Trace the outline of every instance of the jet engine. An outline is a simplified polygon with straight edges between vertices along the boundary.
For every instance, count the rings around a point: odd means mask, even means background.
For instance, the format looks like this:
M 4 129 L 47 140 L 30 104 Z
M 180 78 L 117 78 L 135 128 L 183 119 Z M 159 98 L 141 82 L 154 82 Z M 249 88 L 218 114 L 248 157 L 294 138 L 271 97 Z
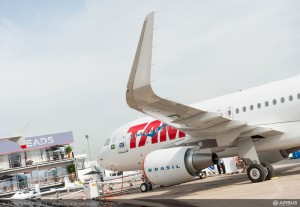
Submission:
M 143 170 L 145 175 L 150 182 L 156 185 L 164 186 L 177 184 L 191 180 L 202 170 L 208 167 L 217 163 L 219 158 L 216 154 L 204 153 L 199 152 L 201 151 L 194 150 L 189 147 L 177 147 L 175 148 L 163 149 L 154 151 L 148 154 L 145 158 L 143 164 Z

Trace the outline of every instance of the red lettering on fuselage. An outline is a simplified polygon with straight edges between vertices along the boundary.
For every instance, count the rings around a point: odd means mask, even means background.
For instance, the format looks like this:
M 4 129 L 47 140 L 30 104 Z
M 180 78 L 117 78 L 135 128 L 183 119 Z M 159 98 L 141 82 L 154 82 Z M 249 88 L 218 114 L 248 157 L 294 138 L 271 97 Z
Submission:
M 167 133 L 170 141 L 171 140 L 177 139 L 176 138 L 178 134 L 179 139 L 185 137 L 185 133 L 184 133 L 173 127 L 167 125 L 158 120 L 156 120 L 149 123 L 150 124 L 146 123 L 134 126 L 130 128 L 129 127 L 128 133 L 131 133 L 130 146 L 131 149 L 136 147 L 136 145 L 137 135 L 141 136 L 140 141 L 139 139 L 138 147 L 146 146 L 145 145 L 148 137 L 150 136 L 151 138 L 151 144 L 155 144 L 159 142 L 163 142 L 167 140 Z M 158 133 L 160 135 L 160 139 L 158 142 Z
M 147 138 L 150 134 L 151 133 L 153 134 L 152 139 L 152 144 L 158 143 L 158 133 L 154 131 L 157 129 L 158 129 L 161 123 L 159 120 L 155 120 L 155 121 L 149 123 L 145 130 L 144 129 L 143 135 L 142 135 L 138 145 L 138 147 L 145 146 L 145 145 Z
M 132 136 L 130 140 L 130 148 L 136 148 L 136 136 L 138 132 L 139 131 L 144 129 L 144 127 L 148 124 L 146 123 L 138 125 L 137 125 L 130 128 L 129 128 L 127 133 L 132 133 L 131 136 Z
M 181 138 L 185 137 L 185 133 L 184 133 L 173 127 L 169 126 L 165 126 L 161 133 L 160 134 L 160 142 L 163 142 L 167 140 L 167 136 L 166 136 L 168 133 L 169 140 L 174 140 L 176 138 L 178 131 L 179 133 L 179 138 Z

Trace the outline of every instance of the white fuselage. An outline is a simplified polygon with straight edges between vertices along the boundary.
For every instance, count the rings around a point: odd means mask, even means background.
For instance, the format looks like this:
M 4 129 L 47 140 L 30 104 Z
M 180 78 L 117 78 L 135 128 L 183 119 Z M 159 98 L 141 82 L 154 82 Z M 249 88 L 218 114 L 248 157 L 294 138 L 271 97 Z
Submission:
M 300 76 L 299 76 L 275 82 L 212 99 L 194 104 L 190 106 L 203 110 L 220 113 L 225 117 L 233 120 L 244 121 L 251 125 L 266 127 L 275 129 L 282 132 L 282 134 L 259 140 L 255 142 L 255 147 L 258 152 L 272 151 L 286 149 L 300 146 Z M 153 128 L 146 126 L 156 120 L 149 117 L 145 117 L 126 124 L 115 131 L 105 145 L 100 151 L 98 161 L 101 166 L 106 169 L 121 171 L 138 170 L 142 169 L 142 162 L 146 155 L 152 151 L 163 148 L 188 136 L 182 137 L 182 133 L 176 132 L 176 136 L 174 139 L 174 129 L 164 126 L 160 123 L 160 128 L 155 132 L 158 127 L 157 123 L 153 124 Z M 237 155 L 237 151 L 234 148 L 227 153 L 223 153 L 223 156 L 230 156 Z M 133 126 L 141 125 L 135 137 L 131 130 Z M 169 133 L 173 132 L 171 138 Z M 135 146 L 133 140 L 137 141 Z M 157 137 L 152 135 L 157 134 Z M 142 136 L 147 134 L 149 136 Z

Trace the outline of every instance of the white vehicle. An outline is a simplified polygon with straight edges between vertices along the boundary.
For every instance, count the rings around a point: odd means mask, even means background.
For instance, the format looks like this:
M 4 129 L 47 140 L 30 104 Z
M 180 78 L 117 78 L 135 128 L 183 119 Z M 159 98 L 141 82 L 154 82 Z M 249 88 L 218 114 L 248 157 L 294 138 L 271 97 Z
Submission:
M 105 170 L 105 174 L 108 175 L 103 178 L 103 182 L 99 182 L 99 184 L 105 185 L 109 185 L 109 189 L 112 190 L 114 185 L 123 183 L 127 183 L 131 186 L 134 184 L 132 183 L 139 180 L 143 177 L 142 175 L 138 170 L 134 171 L 119 171 L 117 172 Z
M 150 80 L 154 13 L 150 13 L 145 19 L 128 83 L 126 94 L 127 103 L 132 108 L 149 116 L 127 124 L 116 130 L 106 142 L 99 154 L 98 164 L 106 169 L 118 171 L 143 170 L 146 181 L 140 187 L 143 192 L 151 188 L 151 184 L 162 185 L 173 185 L 191 180 L 200 171 L 216 163 L 219 157 L 241 156 L 249 166 L 247 173 L 249 179 L 253 182 L 260 182 L 271 179 L 274 173 L 271 163 L 277 162 L 287 157 L 289 153 L 300 149 L 300 132 L 299 128 L 300 116 L 300 76 L 295 77 L 226 95 L 202 102 L 187 105 L 167 100 L 156 95 L 152 90 Z
M 142 178 L 142 174 L 137 170 L 138 171 L 117 171 L 119 172 L 105 171 L 108 172 L 109 176 L 107 176 L 102 179 L 105 181 L 100 183 L 114 183 L 129 182 L 140 179 Z

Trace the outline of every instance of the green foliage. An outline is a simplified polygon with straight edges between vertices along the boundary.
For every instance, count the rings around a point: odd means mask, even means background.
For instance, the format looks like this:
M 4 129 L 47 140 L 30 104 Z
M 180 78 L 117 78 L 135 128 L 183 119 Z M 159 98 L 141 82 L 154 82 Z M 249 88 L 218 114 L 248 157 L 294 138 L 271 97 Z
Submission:
M 66 167 L 66 169 L 68 174 L 74 173 L 75 171 L 75 165 L 73 164 L 69 165 Z
M 73 151 L 72 150 L 73 148 L 71 146 L 67 146 L 65 149 L 65 153 L 67 154 Z

